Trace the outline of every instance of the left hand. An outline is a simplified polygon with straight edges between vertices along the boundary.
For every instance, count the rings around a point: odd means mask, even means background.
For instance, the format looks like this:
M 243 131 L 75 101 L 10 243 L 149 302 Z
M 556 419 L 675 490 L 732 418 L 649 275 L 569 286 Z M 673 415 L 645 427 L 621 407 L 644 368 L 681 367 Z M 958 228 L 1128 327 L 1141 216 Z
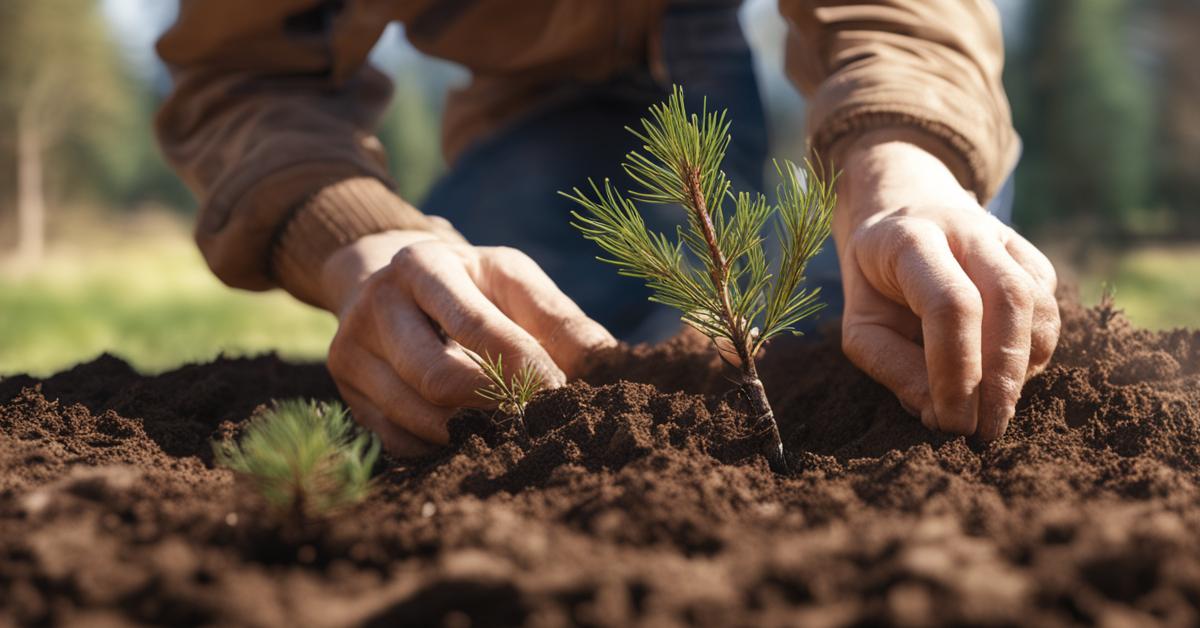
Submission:
M 860 137 L 844 154 L 833 233 L 838 248 L 844 288 L 843 349 L 850 361 L 895 393 L 903 405 L 929 428 L 991 440 L 1002 435 L 1014 413 L 1024 383 L 1047 365 L 1058 340 L 1060 321 L 1055 293 L 1057 277 L 1049 260 L 1024 238 L 985 211 L 939 159 L 894 132 L 876 131 Z

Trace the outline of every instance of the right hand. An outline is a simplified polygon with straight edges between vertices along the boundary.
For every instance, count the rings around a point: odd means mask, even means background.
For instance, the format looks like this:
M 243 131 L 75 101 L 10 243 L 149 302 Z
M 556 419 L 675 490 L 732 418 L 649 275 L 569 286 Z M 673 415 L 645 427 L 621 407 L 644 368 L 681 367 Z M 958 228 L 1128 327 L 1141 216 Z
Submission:
M 462 351 L 463 346 L 481 355 L 503 356 L 506 373 L 510 375 L 529 363 L 541 373 L 548 387 L 557 387 L 580 373 L 589 352 L 617 344 L 609 332 L 582 312 L 525 253 L 506 247 L 477 247 L 417 231 L 390 231 L 362 238 L 334 252 L 322 267 L 321 282 L 327 306 L 339 317 L 339 328 L 329 350 L 327 366 L 357 421 L 380 436 L 387 451 L 399 457 L 421 456 L 448 442 L 447 420 L 458 408 L 490 405 L 475 392 L 488 384 L 478 366 Z

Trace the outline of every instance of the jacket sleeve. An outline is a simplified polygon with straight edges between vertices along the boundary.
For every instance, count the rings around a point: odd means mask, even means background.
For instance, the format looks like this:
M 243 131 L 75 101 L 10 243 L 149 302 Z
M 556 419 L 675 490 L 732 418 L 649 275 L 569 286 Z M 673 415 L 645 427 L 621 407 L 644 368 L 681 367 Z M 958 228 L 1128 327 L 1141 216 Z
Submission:
M 809 99 L 808 126 L 809 146 L 819 157 L 836 160 L 848 141 L 868 130 L 892 127 L 921 130 L 922 145 L 948 165 L 963 186 L 984 204 L 994 195 L 1014 165 L 1020 144 L 1012 125 L 1010 109 L 1001 82 L 1003 47 L 998 13 L 989 0 L 780 0 L 781 11 L 789 21 L 787 72 Z
M 384 75 L 365 64 L 366 56 L 387 22 L 343 13 L 342 3 L 308 0 L 265 2 L 240 0 L 182 0 L 177 21 L 158 43 L 158 52 L 171 69 L 175 84 L 156 120 L 156 132 L 164 154 L 201 203 L 194 236 L 214 273 L 230 286 L 258 290 L 280 285 L 307 302 L 317 303 L 316 282 L 322 261 L 337 247 L 368 234 L 396 228 L 431 228 L 430 220 L 397 196 L 387 173 L 386 159 L 373 130 L 390 97 L 391 85 Z

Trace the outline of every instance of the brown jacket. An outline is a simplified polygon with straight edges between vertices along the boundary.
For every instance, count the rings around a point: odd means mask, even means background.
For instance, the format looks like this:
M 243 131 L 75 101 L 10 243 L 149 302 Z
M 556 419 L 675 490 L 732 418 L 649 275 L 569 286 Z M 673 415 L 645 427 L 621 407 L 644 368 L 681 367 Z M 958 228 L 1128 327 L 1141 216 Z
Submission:
M 563 80 L 601 80 L 641 63 L 656 67 L 658 23 L 669 0 L 182 0 L 178 20 L 158 43 L 159 53 L 172 69 L 176 87 L 157 117 L 157 133 L 165 154 L 201 202 L 196 238 L 212 270 L 235 288 L 266 289 L 278 284 L 302 299 L 319 304 L 314 282 L 323 260 L 337 247 L 368 234 L 395 228 L 442 229 L 394 193 L 374 128 L 390 97 L 390 82 L 365 60 L 389 21 L 403 22 L 410 42 L 423 52 L 462 64 L 472 72 L 472 84 L 451 96 L 445 116 L 442 146 L 449 162 L 470 142 L 536 103 L 542 86 Z M 987 0 L 779 0 L 780 11 L 790 26 L 786 60 L 789 75 L 809 100 L 809 145 L 821 155 L 835 155 L 846 140 L 868 129 L 899 127 L 923 130 L 929 146 L 982 201 L 991 197 L 1014 162 L 1019 147 L 1000 80 L 1003 56 L 997 11 Z

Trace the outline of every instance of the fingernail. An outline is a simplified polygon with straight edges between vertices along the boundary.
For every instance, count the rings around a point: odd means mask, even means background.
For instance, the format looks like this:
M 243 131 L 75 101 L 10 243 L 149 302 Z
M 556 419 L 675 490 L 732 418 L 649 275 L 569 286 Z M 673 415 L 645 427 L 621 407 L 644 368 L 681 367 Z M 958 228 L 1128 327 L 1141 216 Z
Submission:
M 977 436 L 980 440 L 989 441 L 995 440 L 999 438 L 1004 434 L 1013 415 L 1013 410 L 1002 410 L 996 414 L 985 424 L 981 424 Z
M 1007 428 L 1015 414 L 1015 410 L 1010 410 L 1001 414 L 1000 417 L 995 423 L 995 433 L 992 438 L 997 439 L 1004 435 L 1007 429 Z

